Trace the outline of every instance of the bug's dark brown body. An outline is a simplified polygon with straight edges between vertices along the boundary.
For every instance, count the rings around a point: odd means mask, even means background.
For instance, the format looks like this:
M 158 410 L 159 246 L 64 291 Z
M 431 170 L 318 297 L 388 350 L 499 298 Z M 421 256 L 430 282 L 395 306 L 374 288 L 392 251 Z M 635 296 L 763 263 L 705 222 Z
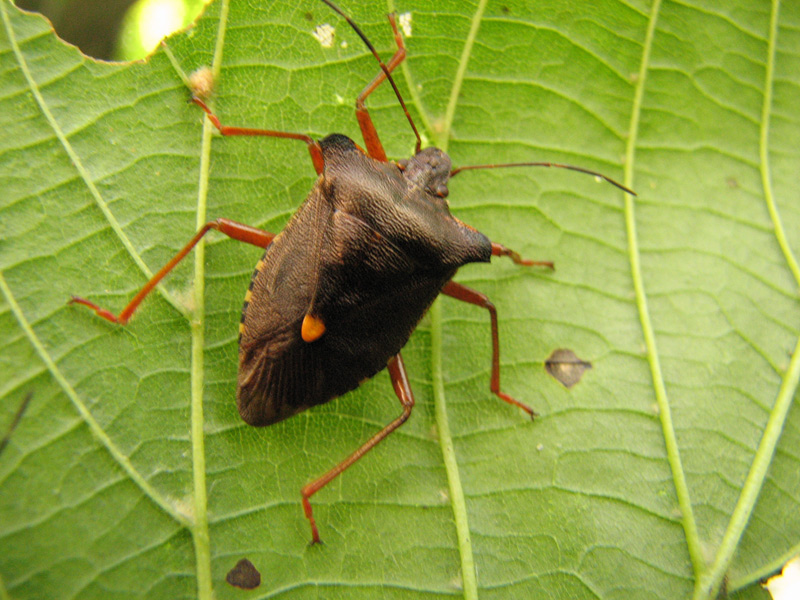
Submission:
M 266 426 L 342 395 L 386 367 L 403 412 L 341 462 L 301 489 L 302 503 L 312 531 L 312 544 L 321 541 L 309 499 L 408 419 L 415 402 L 400 352 L 425 312 L 440 293 L 487 310 L 491 320 L 492 356 L 490 390 L 499 398 L 535 417 L 533 409 L 500 390 L 499 334 L 496 309 L 486 295 L 451 280 L 460 266 L 472 262 L 488 262 L 492 256 L 507 256 L 520 265 L 554 267 L 551 262 L 526 260 L 451 216 L 446 199 L 448 179 L 464 170 L 527 166 L 561 167 L 600 177 L 627 192 L 631 190 L 599 173 L 575 166 L 544 162 L 471 165 L 452 170 L 449 157 L 438 148 L 421 149 L 422 139 L 390 74 L 404 60 L 406 51 L 393 14 L 388 16 L 398 50 L 385 64 L 360 28 L 330 0 L 321 0 L 350 23 L 382 68 L 356 99 L 356 115 L 366 148 L 362 150 L 347 136 L 335 134 L 318 141 L 305 134 L 223 125 L 213 111 L 197 95 L 193 99 L 223 136 L 262 136 L 305 141 L 318 177 L 315 187 L 279 236 L 223 217 L 205 224 L 181 250 L 150 279 L 118 315 L 84 298 L 73 296 L 72 302 L 89 308 L 108 321 L 125 325 L 142 301 L 212 228 L 239 241 L 265 248 L 246 295 L 240 330 L 237 406 L 242 417 L 249 425 Z M 384 81 L 389 81 L 416 137 L 415 155 L 397 164 L 388 160 L 364 101 Z
M 489 262 L 493 245 L 485 236 L 451 216 L 442 192 L 450 173 L 450 159 L 436 147 L 420 151 L 402 170 L 395 164 L 376 161 L 360 151 L 348 137 L 333 134 L 320 141 L 325 167 L 310 194 L 282 233 L 268 247 L 252 278 L 250 296 L 262 299 L 257 303 L 245 303 L 240 340 L 237 403 L 242 418 L 251 425 L 269 425 L 346 393 L 387 366 L 387 361 L 399 352 L 429 306 L 461 265 L 471 262 Z M 300 337 L 301 322 L 309 313 L 326 325 L 324 335 L 309 344 Z

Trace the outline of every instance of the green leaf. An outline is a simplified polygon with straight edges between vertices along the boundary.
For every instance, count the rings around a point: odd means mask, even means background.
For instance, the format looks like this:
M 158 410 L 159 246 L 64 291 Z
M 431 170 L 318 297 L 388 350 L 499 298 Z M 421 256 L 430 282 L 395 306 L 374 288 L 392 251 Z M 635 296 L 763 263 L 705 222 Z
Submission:
M 124 328 L 66 302 L 75 293 L 116 311 L 210 218 L 225 217 L 278 232 L 314 183 L 314 171 L 304 145 L 290 140 L 214 137 L 163 48 L 141 64 L 97 64 L 56 39 L 42 18 L 24 14 L 2 0 L 0 51 L 0 432 L 30 391 L 34 397 L 0 458 L 0 597 L 22 598 L 376 598 L 714 598 L 722 583 L 739 598 L 764 598 L 757 582 L 800 549 L 800 411 L 792 403 L 800 374 L 798 245 L 800 17 L 792 5 L 743 0 L 723 3 L 596 3 L 590 8 L 570 2 L 395 2 L 395 6 L 342 2 L 386 60 L 395 49 L 386 8 L 412 14 L 407 57 L 395 78 L 425 139 L 446 148 L 456 165 L 552 159 L 599 170 L 636 188 L 637 199 L 567 170 L 525 169 L 465 172 L 451 181 L 450 204 L 456 216 L 529 258 L 555 260 L 556 272 L 521 268 L 506 260 L 463 268 L 457 280 L 488 294 L 499 312 L 503 390 L 542 413 L 534 423 L 489 393 L 490 333 L 486 310 L 440 299 L 403 352 L 417 403 L 409 422 L 312 499 L 324 545 L 312 546 L 298 491 L 401 413 L 385 372 L 347 396 L 265 429 L 247 427 L 235 412 L 236 340 L 242 298 L 260 250 L 211 234 L 203 250 L 183 262 Z M 335 130 L 360 140 L 352 102 L 379 69 L 354 32 L 322 3 L 213 3 L 194 27 L 167 42 L 183 72 L 213 64 L 218 71 L 214 108 L 225 124 L 325 135 Z M 413 137 L 389 87 L 383 84 L 367 101 L 389 156 L 401 159 L 413 151 Z M 593 366 L 569 391 L 547 374 L 543 362 L 557 348 L 567 348 Z M 225 583 L 226 573 L 245 557 L 261 572 L 261 587 L 246 593 Z M 333 46 L 325 49 L 311 34 L 323 22 L 337 29 Z

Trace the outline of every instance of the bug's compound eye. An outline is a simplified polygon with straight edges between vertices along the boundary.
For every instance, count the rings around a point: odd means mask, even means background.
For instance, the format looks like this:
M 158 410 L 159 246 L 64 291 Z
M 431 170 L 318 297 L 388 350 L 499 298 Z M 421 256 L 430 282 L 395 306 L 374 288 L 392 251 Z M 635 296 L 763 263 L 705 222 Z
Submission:
M 445 198 L 449 195 L 449 191 L 448 187 L 444 184 L 440 184 L 436 187 L 435 192 L 435 194 L 441 198 Z

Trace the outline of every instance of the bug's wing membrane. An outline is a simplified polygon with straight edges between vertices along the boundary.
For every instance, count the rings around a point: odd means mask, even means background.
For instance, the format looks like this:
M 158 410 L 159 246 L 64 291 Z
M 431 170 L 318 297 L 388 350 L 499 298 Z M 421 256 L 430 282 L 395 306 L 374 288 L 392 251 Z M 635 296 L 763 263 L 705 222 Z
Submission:
M 317 289 L 319 252 L 331 211 L 316 185 L 309 197 L 284 230 L 266 250 L 254 273 L 243 312 L 239 351 L 239 367 L 237 403 L 241 416 L 248 424 L 259 426 L 275 423 L 314 405 L 320 384 L 317 374 L 317 358 L 307 353 L 306 345 L 300 338 L 301 324 Z
M 320 380 L 317 365 L 317 358 L 304 343 L 295 341 L 291 349 L 276 356 L 272 355 L 273 345 L 254 345 L 240 352 L 240 369 L 237 401 L 242 418 L 251 425 L 262 426 L 278 422 L 313 406 L 307 399 L 319 397 Z

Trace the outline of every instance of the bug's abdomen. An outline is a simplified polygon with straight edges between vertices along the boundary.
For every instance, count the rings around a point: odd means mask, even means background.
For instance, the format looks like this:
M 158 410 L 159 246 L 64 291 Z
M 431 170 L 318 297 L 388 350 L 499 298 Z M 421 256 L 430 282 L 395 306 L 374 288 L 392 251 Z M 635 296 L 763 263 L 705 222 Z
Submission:
M 311 217 L 303 210 L 267 250 L 254 276 L 243 317 L 239 356 L 238 407 L 243 419 L 251 425 L 269 425 L 346 393 L 384 368 L 388 360 L 404 346 L 418 322 L 455 270 L 419 265 L 360 220 L 337 211 L 330 212 L 326 223 L 313 229 L 318 238 L 302 225 Z M 324 325 L 324 333 L 312 341 L 304 341 L 300 333 L 305 315 L 311 315 Z
M 267 342 L 249 342 L 244 338 L 240 346 L 240 369 L 237 399 L 241 416 L 251 425 L 268 425 L 282 420 L 310 407 L 327 402 L 352 390 L 384 368 L 389 360 L 405 345 L 418 322 L 446 280 L 424 278 L 398 288 L 387 288 L 384 293 L 357 309 L 344 312 L 322 310 L 319 317 L 326 325 L 325 333 L 316 341 L 304 342 L 300 335 L 303 314 L 273 330 Z M 412 303 L 404 292 L 411 292 Z

